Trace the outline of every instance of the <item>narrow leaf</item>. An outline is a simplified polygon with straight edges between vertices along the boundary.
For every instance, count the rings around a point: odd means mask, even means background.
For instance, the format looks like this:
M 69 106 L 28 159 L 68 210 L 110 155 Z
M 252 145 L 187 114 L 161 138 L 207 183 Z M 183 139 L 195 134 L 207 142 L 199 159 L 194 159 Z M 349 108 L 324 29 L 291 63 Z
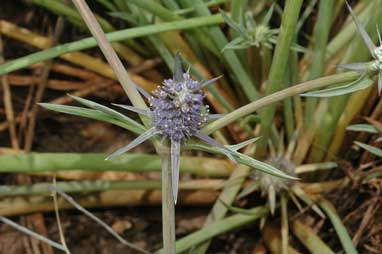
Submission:
M 267 26 L 269 23 L 272 17 L 274 9 L 274 5 L 276 4 L 272 4 L 272 6 L 271 6 L 266 14 L 263 19 L 261 23 L 263 24 L 261 25 Z
M 181 56 L 179 52 L 177 52 L 175 56 L 174 63 L 173 76 L 173 80 L 177 82 L 179 82 L 183 81 L 183 74 L 182 61 Z
M 219 76 L 214 78 L 213 78 L 210 80 L 206 81 L 202 83 L 200 89 L 205 87 L 216 82 L 216 81 L 222 77 L 224 76 L 222 75 Z
M 244 187 L 242 191 L 238 194 L 237 198 L 240 199 L 250 194 L 259 189 L 259 183 L 255 181 L 251 182 L 248 186 Z
M 337 68 L 341 68 L 351 70 L 360 72 L 365 71 L 367 70 L 370 63 L 364 62 L 360 62 L 362 63 L 355 63 L 345 64 L 341 64 L 337 65 Z
M 251 209 L 244 209 L 232 206 L 223 201 L 224 200 L 219 199 L 219 200 L 228 210 L 232 212 L 241 214 L 246 215 L 255 215 L 259 212 L 257 210 Z
M 294 177 L 287 174 L 271 165 L 257 160 L 245 154 L 240 153 L 233 150 L 229 152 L 232 153 L 235 159 L 238 163 L 243 164 L 251 168 L 256 169 L 268 174 L 287 179 L 298 180 L 299 178 Z M 188 141 L 184 147 L 188 149 L 200 150 L 217 154 L 227 155 L 226 149 L 229 149 L 226 147 L 222 148 L 220 146 L 210 145 L 206 145 L 200 142 Z
M 222 16 L 224 20 L 232 29 L 236 30 L 239 34 L 243 36 L 247 39 L 249 39 L 248 34 L 247 36 L 247 31 L 245 29 L 242 25 L 238 24 L 231 19 L 223 10 L 219 9 L 219 11 Z
M 223 51 L 228 50 L 230 49 L 230 50 L 234 49 L 239 46 L 240 48 L 240 44 L 246 41 L 243 37 L 238 37 L 234 39 L 228 43 L 222 48 L 221 52 L 225 52 Z
M 228 147 L 233 150 L 237 151 L 246 146 L 253 143 L 257 142 L 261 137 L 254 137 L 256 138 L 252 138 L 248 140 L 242 142 L 238 144 L 233 145 L 229 145 Z
M 140 124 L 132 120 L 130 121 L 123 121 L 116 119 L 105 113 L 97 110 L 84 108 L 80 107 L 64 105 L 45 103 L 39 103 L 39 105 L 47 109 L 62 113 L 79 116 L 111 123 L 131 131 L 138 134 L 144 132 L 145 128 Z
M 323 198 L 319 200 L 319 203 L 323 210 L 325 211 L 329 218 L 338 236 L 343 247 L 345 253 L 358 254 L 358 253 L 354 246 L 352 242 L 352 240 L 341 220 L 332 204 L 328 201 Z
M 346 85 L 336 87 L 322 90 L 318 91 L 301 94 L 301 96 L 308 97 L 331 97 L 338 96 L 351 93 L 368 88 L 370 86 L 373 84 L 373 81 L 368 78 L 364 78 L 366 79 L 359 80 Z
M 175 205 L 177 202 L 178 190 L 179 178 L 180 158 L 180 149 L 181 145 L 179 141 L 171 141 L 171 164 L 172 184 L 172 188 L 174 201 Z
M 361 36 L 369 50 L 371 54 L 375 59 L 376 56 L 375 51 L 376 47 L 372 40 L 366 31 L 360 20 L 358 18 L 353 11 L 351 7 L 348 3 L 349 2 L 345 1 L 348 9 L 352 17 Z
M 107 157 L 105 160 L 110 160 L 117 156 L 118 156 L 128 151 L 142 143 L 148 139 L 149 139 L 158 133 L 154 126 L 153 127 L 142 134 L 135 139 L 126 146 L 123 147 L 119 149 Z
M 362 148 L 375 155 L 379 157 L 382 157 L 382 150 L 376 147 L 363 143 L 356 141 L 355 140 L 355 144 L 356 144 Z
M 378 24 L 376 24 L 376 27 L 379 41 L 379 45 L 382 46 L 382 39 L 379 28 Z
M 292 188 L 292 192 L 310 207 L 312 208 L 312 210 L 316 212 L 321 218 L 325 218 L 325 216 L 323 212 L 321 210 L 304 190 L 297 185 L 294 185 Z
M 320 163 L 305 164 L 298 166 L 295 168 L 295 172 L 296 174 L 300 174 L 310 172 L 314 172 L 318 170 L 323 170 L 332 169 L 337 167 L 337 163 L 333 162 L 324 162 Z
M 298 180 L 299 178 L 294 177 L 287 174 L 282 171 L 271 165 L 255 159 L 247 155 L 241 153 L 237 153 L 239 159 L 237 160 L 241 163 L 268 174 L 283 178 L 295 180 Z
M 68 94 L 68 96 L 72 98 L 76 101 L 85 106 L 95 110 L 98 110 L 116 119 L 125 121 L 137 123 L 137 122 L 130 118 L 122 114 L 115 110 L 100 104 L 83 98 Z
M 225 155 L 232 161 L 236 163 L 236 161 L 234 157 L 233 156 L 233 151 L 221 144 L 217 142 L 213 139 L 207 135 L 205 135 L 201 133 L 196 133 L 195 136 L 208 144 L 214 147 L 220 148 Z
M 119 104 L 112 103 L 112 105 L 123 108 L 136 113 L 143 115 L 150 116 L 150 111 L 148 110 L 139 108 L 132 106 L 127 105 Z
M 370 133 L 374 134 L 378 133 L 378 129 L 374 126 L 370 124 L 355 124 L 347 127 L 346 129 L 350 131 L 357 131 Z
M 129 14 L 125 12 L 121 12 L 115 11 L 117 12 L 109 12 L 108 15 L 109 15 L 116 18 L 121 19 L 128 22 L 133 25 L 138 25 L 139 23 L 137 19 L 134 15 Z

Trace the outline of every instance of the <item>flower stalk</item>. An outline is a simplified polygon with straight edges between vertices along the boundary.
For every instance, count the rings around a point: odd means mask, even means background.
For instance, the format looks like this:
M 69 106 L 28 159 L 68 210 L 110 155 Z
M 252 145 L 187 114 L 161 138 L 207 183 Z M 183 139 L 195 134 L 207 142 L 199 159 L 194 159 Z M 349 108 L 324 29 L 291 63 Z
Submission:
M 105 34 L 104 34 L 94 15 L 85 1 L 73 0 L 74 4 L 82 16 L 90 31 L 97 41 L 101 50 L 114 71 L 131 102 L 135 107 L 144 110 L 148 109 L 142 97 L 139 92 L 148 97 L 148 94 L 131 80 L 122 63 L 113 49 Z M 158 153 L 162 158 L 162 180 L 166 181 L 162 184 L 162 191 L 164 199 L 162 204 L 163 222 L 163 244 L 167 254 L 175 254 L 175 213 L 174 204 L 172 199 L 171 180 L 168 182 L 169 169 L 168 156 L 160 153 L 160 147 L 156 141 L 154 144 Z M 141 119 L 147 128 L 149 124 L 148 120 L 145 116 L 141 116 Z M 143 142 L 143 138 L 139 141 L 137 137 L 135 146 Z M 146 139 L 153 137 L 154 133 L 147 134 Z M 126 152 L 128 147 L 124 147 Z M 131 149 L 134 144 L 131 144 Z

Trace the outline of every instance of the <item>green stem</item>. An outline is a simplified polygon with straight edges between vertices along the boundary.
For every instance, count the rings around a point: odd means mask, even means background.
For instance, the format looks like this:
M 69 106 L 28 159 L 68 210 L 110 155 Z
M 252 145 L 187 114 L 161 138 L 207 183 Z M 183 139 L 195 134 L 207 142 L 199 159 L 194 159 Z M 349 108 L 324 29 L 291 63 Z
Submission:
M 169 22 L 141 27 L 127 29 L 106 34 L 109 42 L 122 41 L 131 38 L 136 38 L 159 33 L 164 32 L 185 29 L 189 29 L 204 26 L 214 25 L 222 23 L 223 19 L 220 14 L 215 15 L 188 19 L 180 21 Z M 38 52 L 27 55 L 0 65 L 0 76 L 10 72 L 24 68 L 33 64 L 51 59 L 67 53 L 79 51 L 97 46 L 97 41 L 93 38 L 87 38 L 74 42 L 62 44 L 58 46 Z
M 307 80 L 311 80 L 323 76 L 324 72 L 325 64 L 325 57 L 329 34 L 331 26 L 332 14 L 333 9 L 334 1 L 330 0 L 322 0 L 319 4 L 319 11 L 317 21 L 314 32 L 313 43 L 314 47 L 312 55 L 310 58 L 311 59 L 309 76 Z M 312 121 L 318 100 L 317 98 L 307 98 L 305 106 L 305 114 L 304 125 L 309 132 L 309 127 Z
M 286 3 L 281 25 L 280 32 L 275 51 L 270 71 L 269 78 L 266 88 L 266 94 L 268 95 L 273 94 L 279 90 L 284 79 L 285 72 L 288 62 L 288 58 L 290 50 L 296 31 L 296 27 L 300 11 L 302 4 L 302 0 L 288 0 Z M 261 134 L 262 138 L 257 145 L 256 152 L 256 156 L 261 157 L 265 155 L 272 122 L 274 114 L 277 106 L 273 105 L 260 112 L 261 118 Z
M 246 105 L 241 107 L 208 125 L 202 131 L 207 134 L 211 133 L 245 116 L 253 113 L 257 110 L 283 100 L 288 97 L 301 94 L 301 93 L 315 89 L 321 88 L 326 86 L 349 82 L 353 81 L 359 78 L 360 74 L 356 72 L 347 72 L 345 73 L 337 74 L 305 82 L 299 84 L 277 92 L 271 94 Z
M 160 157 L 157 155 L 142 154 L 136 153 L 124 154 L 111 161 L 105 161 L 107 154 L 102 154 L 88 153 L 84 154 L 78 153 L 28 153 L 30 154 L 10 155 L 0 155 L 0 173 L 27 173 L 52 172 L 71 170 L 102 171 L 116 171 L 139 172 L 144 172 L 161 171 L 161 166 Z M 182 156 L 180 168 L 181 172 L 203 176 L 218 177 L 227 177 L 233 170 L 232 164 L 226 160 L 203 157 L 198 157 Z
M 288 98 L 283 101 L 283 112 L 285 124 L 286 133 L 289 141 L 290 140 L 291 140 L 294 134 L 295 129 L 295 125 L 292 98 Z M 289 66 L 288 70 L 285 75 L 283 88 L 287 88 L 292 84 L 291 79 L 292 71 L 291 69 L 295 68 L 299 68 L 297 67 Z M 293 61 L 289 61 L 290 64 L 293 64 Z
M 248 213 L 252 213 L 253 215 L 236 214 L 227 218 L 213 223 L 208 226 L 197 231 L 177 241 L 176 244 L 177 253 L 182 253 L 190 249 L 194 246 L 204 242 L 216 236 L 224 233 L 229 231 L 251 223 L 262 217 L 268 213 L 268 209 L 263 207 L 257 207 L 248 211 Z M 161 254 L 168 254 L 160 250 L 156 253 Z M 191 251 L 190 253 L 199 253 Z
M 82 29 L 87 30 L 86 25 L 77 11 L 72 7 L 60 0 L 31 0 L 31 3 L 35 4 L 44 8 L 54 13 L 59 16 L 63 16 L 67 18 L 71 23 L 78 27 Z M 97 20 L 102 28 L 106 32 L 112 32 L 116 30 L 109 22 L 101 17 L 96 16 Z M 131 40 L 127 40 L 126 43 L 133 49 L 141 53 L 145 51 L 143 47 L 135 41 Z M 125 59 L 135 65 L 141 62 L 135 55 L 130 54 L 130 59 Z
M 147 106 L 141 95 L 138 91 L 136 86 L 134 82 L 124 67 L 121 61 L 112 47 L 106 36 L 94 15 L 89 7 L 85 1 L 73 0 L 73 2 L 82 17 L 87 25 L 91 33 L 96 40 L 98 45 L 118 79 L 120 83 L 131 102 L 134 106 L 139 108 L 146 109 Z M 145 119 L 142 118 L 142 121 L 145 122 Z
M 163 248 L 166 254 L 176 254 L 176 248 L 175 243 L 176 239 L 175 228 L 175 206 L 174 202 L 172 189 L 171 162 L 169 153 L 162 153 L 161 159 L 162 165 L 162 230 L 163 244 Z

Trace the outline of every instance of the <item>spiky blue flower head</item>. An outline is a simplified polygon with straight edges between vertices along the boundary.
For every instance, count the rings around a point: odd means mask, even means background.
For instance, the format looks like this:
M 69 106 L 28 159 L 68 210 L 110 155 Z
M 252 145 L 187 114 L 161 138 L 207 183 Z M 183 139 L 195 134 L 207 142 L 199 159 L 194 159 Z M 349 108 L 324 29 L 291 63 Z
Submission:
M 203 83 L 192 79 L 188 72 L 183 74 L 179 80 L 173 79 L 168 79 L 163 82 L 163 85 L 153 92 L 154 96 L 151 97 L 150 102 L 150 106 L 152 113 L 152 125 L 164 136 L 175 142 L 181 142 L 187 138 L 196 135 L 208 120 L 208 114 L 209 110 L 207 106 L 203 104 L 203 99 L 205 98 L 205 94 L 202 89 Z
M 150 118 L 152 127 L 138 137 L 126 146 L 119 149 L 107 157 L 107 160 L 123 154 L 138 145 L 156 135 L 161 135 L 164 140 L 169 138 L 171 145 L 171 158 L 172 180 L 173 192 L 175 203 L 177 199 L 181 144 L 189 137 L 195 137 L 215 147 L 219 147 L 231 160 L 235 161 L 233 155 L 235 152 L 220 144 L 210 137 L 202 133 L 201 129 L 208 120 L 216 118 L 217 115 L 209 115 L 208 105 L 204 105 L 203 101 L 205 94 L 202 89 L 208 85 L 214 83 L 219 77 L 204 82 L 200 82 L 192 79 L 188 71 L 183 73 L 180 56 L 178 53 L 175 58 L 173 78 L 165 80 L 151 95 L 137 85 L 137 89 L 147 98 L 150 103 L 150 109 L 146 110 L 126 105 L 113 104 L 115 105 L 144 115 Z

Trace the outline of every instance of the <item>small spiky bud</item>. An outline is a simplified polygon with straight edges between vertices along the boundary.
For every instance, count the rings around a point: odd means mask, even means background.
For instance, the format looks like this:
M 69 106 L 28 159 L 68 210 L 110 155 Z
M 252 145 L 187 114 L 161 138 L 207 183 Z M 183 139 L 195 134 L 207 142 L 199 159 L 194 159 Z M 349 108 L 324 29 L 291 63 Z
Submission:
M 203 83 L 193 80 L 190 76 L 188 72 L 183 74 L 181 80 L 168 79 L 163 82 L 163 86 L 160 87 L 155 91 L 150 103 L 152 115 L 153 126 L 165 136 L 173 141 L 180 142 L 187 138 L 196 134 L 204 125 L 207 122 L 209 109 L 203 103 L 205 95 L 201 88 Z
M 274 214 L 275 209 L 276 205 L 276 196 L 281 192 L 288 189 L 294 182 L 293 180 L 278 177 L 258 171 L 253 174 L 255 179 L 259 185 L 261 192 L 263 196 L 267 196 L 271 213 Z M 287 174 L 291 176 L 296 176 L 295 169 L 295 164 L 289 160 L 288 160 L 281 156 L 275 156 L 277 157 L 272 157 L 267 160 L 266 163 L 271 165 L 277 168 Z
M 277 193 L 287 188 L 293 183 L 293 180 L 284 178 L 277 177 L 269 174 L 264 173 L 260 171 L 255 171 L 254 176 L 257 181 L 258 181 L 263 194 L 264 196 L 267 192 L 269 187 L 272 186 Z M 295 171 L 295 164 L 289 160 L 288 160 L 281 156 L 277 156 L 275 157 L 271 157 L 265 162 L 279 169 L 285 173 L 291 176 L 296 176 Z

